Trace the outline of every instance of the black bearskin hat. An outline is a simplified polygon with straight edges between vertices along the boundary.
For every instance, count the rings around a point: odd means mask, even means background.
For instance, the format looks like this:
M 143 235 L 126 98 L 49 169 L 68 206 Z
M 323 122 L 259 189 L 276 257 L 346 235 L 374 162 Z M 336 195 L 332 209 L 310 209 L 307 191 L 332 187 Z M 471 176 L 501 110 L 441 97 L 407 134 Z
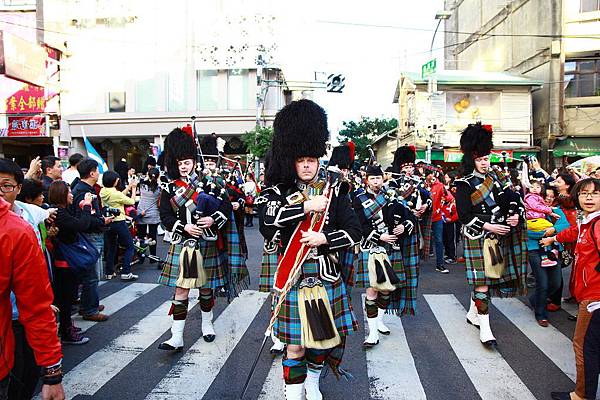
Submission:
M 193 137 L 179 128 L 175 128 L 166 136 L 164 143 L 164 150 L 162 154 L 164 154 L 164 166 L 170 179 L 178 179 L 180 176 L 177 161 L 180 160 L 191 159 L 196 160 L 197 151 Z
M 416 157 L 416 150 L 414 146 L 405 145 L 397 148 L 394 154 L 394 159 L 392 165 L 392 172 L 396 173 L 400 173 L 403 165 L 408 164 L 414 164 Z
M 281 183 L 292 184 L 297 177 L 295 170 L 295 159 L 302 157 L 313 157 L 320 158 L 326 154 L 326 143 L 330 137 L 327 127 L 327 118 L 325 110 L 311 100 L 304 99 L 290 103 L 279 111 L 276 116 L 273 125 L 274 131 L 271 148 L 272 156 L 265 174 L 266 180 L 272 184 L 277 184 Z
M 219 153 L 217 146 L 217 137 L 211 134 L 204 137 L 202 140 L 200 145 L 203 157 L 207 159 L 218 159 Z
M 354 162 L 354 142 L 349 142 L 336 147 L 335 147 L 332 152 L 328 165 L 332 166 L 336 166 L 342 169 L 351 169 Z
M 384 174 L 382 170 L 380 165 L 376 164 L 374 164 L 366 167 L 366 175 L 367 177 L 372 176 L 382 176 L 382 178 Z
M 463 174 L 471 174 L 475 166 L 474 159 L 485 156 L 490 154 L 493 147 L 492 133 L 493 134 L 491 125 L 482 125 L 479 121 L 475 124 L 469 124 L 461 134 L 460 144 L 460 148 L 463 154 L 463 158 L 461 162 L 462 169 Z

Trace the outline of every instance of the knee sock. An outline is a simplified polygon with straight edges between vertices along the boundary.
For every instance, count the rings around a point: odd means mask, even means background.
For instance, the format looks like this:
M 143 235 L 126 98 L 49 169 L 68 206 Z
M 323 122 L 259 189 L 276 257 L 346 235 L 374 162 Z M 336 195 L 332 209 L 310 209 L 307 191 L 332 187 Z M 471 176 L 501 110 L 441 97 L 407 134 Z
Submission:
M 287 354 L 282 361 L 283 369 L 283 374 L 284 380 L 286 384 L 301 384 L 305 382 L 307 371 L 307 365 L 305 357 L 295 358 L 296 359 L 287 358 Z
M 214 298 L 212 289 L 210 293 L 203 294 L 205 293 L 200 292 L 199 301 L 201 311 L 206 312 L 210 312 L 212 309 L 214 305 Z
M 326 359 L 330 349 L 320 350 L 322 349 L 305 349 L 305 356 L 308 368 L 314 370 L 321 370 L 323 367 Z
M 378 309 L 376 301 L 376 299 L 372 300 L 367 298 L 365 300 L 365 311 L 367 315 L 367 318 L 376 318 L 378 315 Z
M 391 294 L 387 293 L 378 292 L 378 296 L 376 300 L 377 307 L 382 310 L 386 310 L 390 303 L 390 295 Z
M 479 292 L 475 291 L 473 292 L 473 296 L 472 298 L 474 302 L 477 309 L 478 313 L 483 315 L 488 314 L 489 309 L 489 305 L 490 299 L 489 292 Z
M 173 315 L 173 320 L 185 320 L 187 317 L 189 299 L 180 300 L 176 300 L 172 300 L 172 304 L 170 309 L 168 315 Z

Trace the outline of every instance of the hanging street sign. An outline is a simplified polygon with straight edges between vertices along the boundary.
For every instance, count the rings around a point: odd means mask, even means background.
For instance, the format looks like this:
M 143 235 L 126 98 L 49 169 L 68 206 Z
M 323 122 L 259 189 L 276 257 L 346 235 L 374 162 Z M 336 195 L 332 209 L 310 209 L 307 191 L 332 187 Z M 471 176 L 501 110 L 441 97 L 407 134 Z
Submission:
M 437 62 L 436 59 L 433 59 L 422 65 L 422 79 L 424 79 L 436 73 Z

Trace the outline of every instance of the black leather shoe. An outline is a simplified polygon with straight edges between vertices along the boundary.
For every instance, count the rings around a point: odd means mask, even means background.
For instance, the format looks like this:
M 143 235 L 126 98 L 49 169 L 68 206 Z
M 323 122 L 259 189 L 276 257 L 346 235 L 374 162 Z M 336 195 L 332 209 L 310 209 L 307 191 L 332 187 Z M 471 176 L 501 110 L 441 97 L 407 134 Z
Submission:
M 203 338 L 205 342 L 209 342 L 209 343 L 214 341 L 215 339 L 215 335 L 209 334 L 211 335 L 204 335 Z
M 159 343 L 158 349 L 163 350 L 170 351 L 179 352 L 183 350 L 183 347 L 174 347 L 169 344 L 165 342 L 164 342 L 160 344 Z

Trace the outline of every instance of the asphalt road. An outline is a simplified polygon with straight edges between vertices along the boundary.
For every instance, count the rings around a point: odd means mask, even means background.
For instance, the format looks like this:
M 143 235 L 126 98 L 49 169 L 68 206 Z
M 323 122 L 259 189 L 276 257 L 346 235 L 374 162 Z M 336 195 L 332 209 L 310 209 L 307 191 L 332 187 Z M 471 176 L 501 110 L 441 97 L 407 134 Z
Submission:
M 493 300 L 491 311 L 492 326 L 499 343 L 498 350 L 485 350 L 478 342 L 478 331 L 464 322 L 469 293 L 463 264 L 449 265 L 450 273 L 445 275 L 435 272 L 432 262 L 423 262 L 420 270 L 418 316 L 401 318 L 385 316 L 393 334 L 381 338 L 381 345 L 365 352 L 361 346 L 365 336 L 361 300 L 363 291 L 354 289 L 352 297 L 356 316 L 361 323 L 360 330 L 349 338 L 343 365 L 354 377 L 352 381 L 336 380 L 332 373 L 322 378 L 321 386 L 325 399 L 532 399 L 549 399 L 550 390 L 572 390 L 575 370 L 570 340 L 576 323 L 568 320 L 568 311 L 561 310 L 550 315 L 551 328 L 540 328 L 535 322 L 532 311 L 520 300 Z M 257 292 L 262 241 L 256 227 L 247 230 L 250 257 L 248 263 L 252 279 L 251 288 L 231 304 L 219 297 L 214 311 L 217 329 L 217 340 L 210 344 L 202 342 L 199 307 L 191 309 L 185 332 L 184 352 L 173 354 L 158 350 L 156 345 L 168 338 L 169 318 L 166 313 L 173 289 L 155 285 L 159 273 L 155 265 L 145 264 L 134 268 L 141 278 L 133 284 L 113 280 L 105 282 L 99 289 L 102 303 L 107 305 L 110 321 L 92 325 L 76 319 L 76 324 L 85 328 L 91 342 L 82 346 L 64 346 L 65 384 L 68 398 L 121 399 L 237 399 L 252 362 L 258 351 L 269 316 L 270 298 Z M 282 399 L 280 357 L 273 358 L 266 349 L 261 355 L 245 399 Z M 166 243 L 159 246 L 160 254 L 166 253 Z

